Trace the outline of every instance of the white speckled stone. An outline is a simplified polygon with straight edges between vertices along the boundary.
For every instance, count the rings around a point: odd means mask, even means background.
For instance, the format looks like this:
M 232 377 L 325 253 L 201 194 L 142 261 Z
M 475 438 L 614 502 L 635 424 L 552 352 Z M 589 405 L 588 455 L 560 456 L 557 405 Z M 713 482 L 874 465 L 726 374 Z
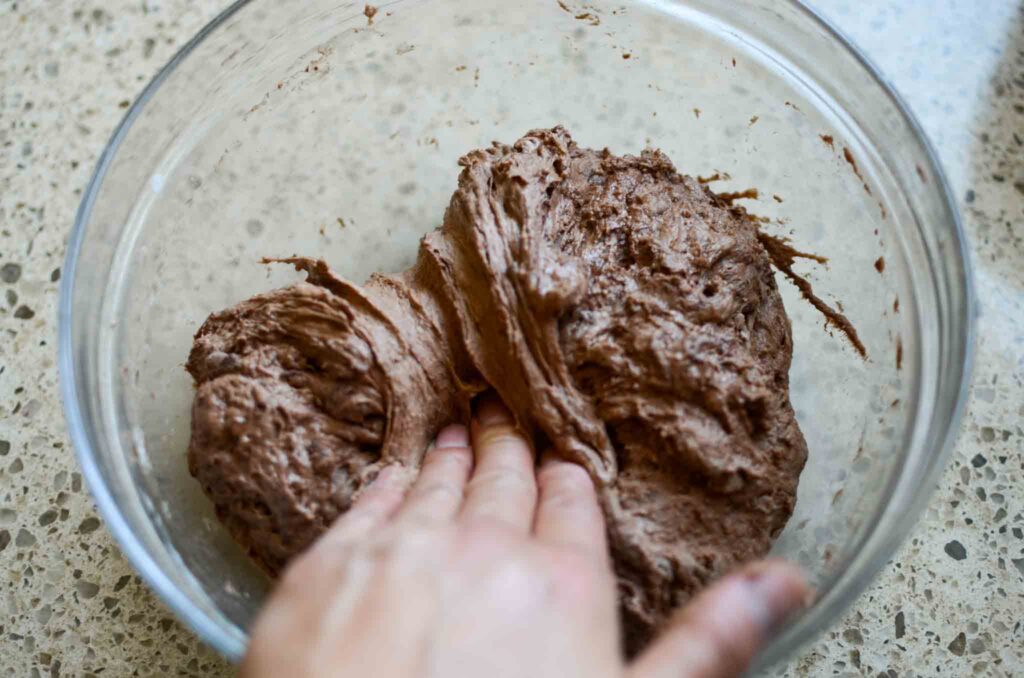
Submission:
M 1024 6 L 1020 2 L 904 0 L 860 2 L 821 0 L 815 4 L 864 50 L 905 98 L 937 148 L 962 213 L 976 267 L 980 311 L 975 375 L 960 438 L 953 458 L 928 509 L 910 538 L 846 618 L 790 666 L 788 676 L 1024 675 L 1024 377 Z
M 226 3 L 218 0 L 111 0 L 107 2 L 0 0 L 0 389 L 0 674 L 23 676 L 230 675 L 233 669 L 179 625 L 133 573 L 97 518 L 71 454 L 60 409 L 54 353 L 57 287 L 64 246 L 80 196 L 99 153 L 124 109 L 158 68 Z M 936 145 L 962 208 L 975 259 L 981 312 L 975 381 L 956 454 L 927 512 L 912 537 L 844 620 L 778 674 L 799 676 L 1024 675 L 1024 335 L 1024 7 L 1016 0 L 819 0 L 814 4 L 854 39 L 902 92 Z

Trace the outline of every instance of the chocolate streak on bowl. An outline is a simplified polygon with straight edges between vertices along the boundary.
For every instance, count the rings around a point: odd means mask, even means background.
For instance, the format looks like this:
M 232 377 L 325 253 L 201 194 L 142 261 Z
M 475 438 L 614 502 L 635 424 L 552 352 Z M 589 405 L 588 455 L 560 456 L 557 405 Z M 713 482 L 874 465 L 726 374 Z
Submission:
M 782 239 L 760 231 L 758 237 L 772 261 L 773 265 L 795 284 L 805 299 L 824 315 L 827 323 L 839 329 L 847 338 L 862 358 L 867 358 L 867 352 L 854 326 L 845 315 L 831 307 L 813 292 L 813 288 L 810 282 L 796 273 L 793 268 L 796 258 L 803 258 L 827 264 L 827 258 L 799 251 L 790 246 Z

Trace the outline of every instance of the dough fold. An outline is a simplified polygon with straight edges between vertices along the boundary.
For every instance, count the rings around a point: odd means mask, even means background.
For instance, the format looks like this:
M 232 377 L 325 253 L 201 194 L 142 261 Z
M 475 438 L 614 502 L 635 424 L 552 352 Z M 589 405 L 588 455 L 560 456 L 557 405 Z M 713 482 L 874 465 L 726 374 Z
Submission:
M 412 478 L 429 441 L 444 424 L 468 417 L 470 398 L 487 388 L 495 388 L 534 441 L 585 467 L 595 481 L 605 514 L 619 587 L 627 653 L 639 650 L 675 608 L 733 565 L 764 555 L 790 516 L 807 449 L 789 400 L 788 372 L 792 355 L 791 329 L 756 221 L 694 179 L 678 173 L 665 155 L 653 150 L 634 157 L 578 148 L 564 129 L 534 130 L 512 145 L 496 144 L 462 157 L 460 179 L 441 227 L 423 238 L 415 267 L 395 276 L 375 275 L 361 288 L 338 278 L 321 260 L 283 259 L 306 272 L 308 281 L 257 296 L 209 317 L 197 334 L 187 366 L 197 385 L 188 462 L 230 532 L 271 575 L 331 525 L 382 467 L 399 463 Z

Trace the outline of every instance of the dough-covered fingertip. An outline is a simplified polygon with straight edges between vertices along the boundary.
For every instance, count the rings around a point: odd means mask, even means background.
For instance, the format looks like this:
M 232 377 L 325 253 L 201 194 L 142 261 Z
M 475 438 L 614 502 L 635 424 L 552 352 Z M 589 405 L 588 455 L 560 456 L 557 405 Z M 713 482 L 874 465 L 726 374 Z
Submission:
M 479 398 L 474 416 L 475 422 L 482 427 L 487 427 L 499 425 L 509 425 L 515 423 L 511 413 L 498 396 L 493 393 L 488 393 Z

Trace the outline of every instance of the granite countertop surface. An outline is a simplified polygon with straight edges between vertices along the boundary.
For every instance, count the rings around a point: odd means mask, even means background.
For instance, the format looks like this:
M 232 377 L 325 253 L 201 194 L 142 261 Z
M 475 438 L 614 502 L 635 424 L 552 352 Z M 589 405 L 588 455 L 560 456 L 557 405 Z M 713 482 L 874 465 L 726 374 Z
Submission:
M 160 66 L 227 3 L 221 0 L 0 1 L 0 451 L 0 674 L 22 676 L 232 675 L 234 669 L 177 622 L 126 563 L 96 513 L 73 458 L 60 406 L 55 355 L 57 291 L 64 251 L 77 205 L 101 150 L 124 111 Z M 817 0 L 813 4 L 857 42 L 902 94 L 937 147 L 962 212 L 976 268 L 980 312 L 975 375 L 959 442 L 939 488 L 910 538 L 846 616 L 779 674 L 800 676 L 1024 675 L 1024 224 L 1024 4 L 1019 0 Z

